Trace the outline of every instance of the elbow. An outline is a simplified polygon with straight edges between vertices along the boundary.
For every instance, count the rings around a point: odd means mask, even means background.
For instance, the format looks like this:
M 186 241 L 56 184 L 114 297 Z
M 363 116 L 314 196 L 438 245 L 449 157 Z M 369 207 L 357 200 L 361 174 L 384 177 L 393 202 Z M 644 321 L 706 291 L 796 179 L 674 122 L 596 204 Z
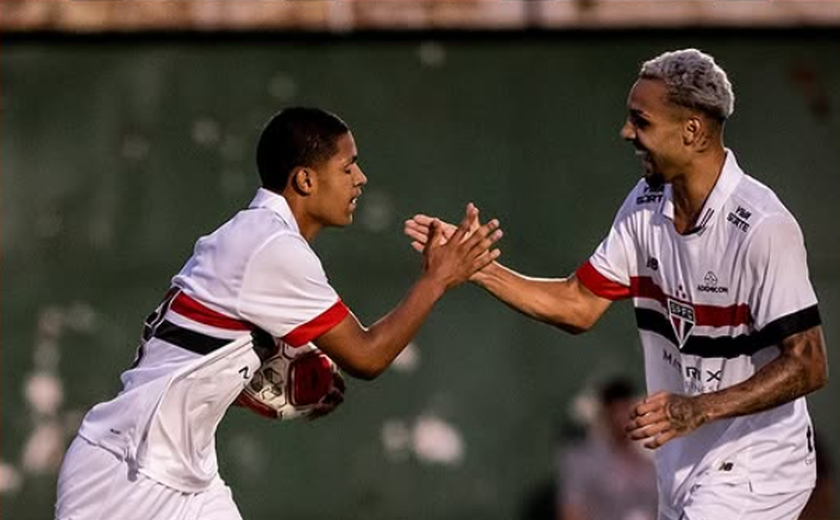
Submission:
M 361 360 L 353 362 L 345 363 L 341 367 L 345 373 L 356 379 L 367 381 L 371 381 L 375 379 L 387 369 L 387 365 L 384 365 L 371 360 Z
M 588 331 L 592 326 L 581 325 L 563 324 L 557 324 L 557 327 L 566 332 L 572 335 L 579 335 L 584 333 Z
M 804 368 L 804 373 L 808 386 L 808 393 L 813 392 L 822 388 L 828 384 L 829 378 L 828 356 L 826 352 L 825 341 L 823 336 L 821 327 L 816 327 L 795 336 L 792 343 L 793 347 L 792 351 L 799 357 L 800 362 Z
M 812 376 L 812 391 L 818 390 L 824 387 L 828 384 L 829 380 L 829 375 L 827 363 L 823 363 L 815 372 Z
M 564 317 L 557 317 L 550 322 L 567 333 L 574 335 L 580 335 L 590 330 L 598 322 L 598 316 L 592 313 L 580 312 L 576 312 Z
M 824 358 L 818 361 L 814 360 L 802 366 L 800 374 L 801 379 L 803 382 L 803 395 L 809 394 L 821 389 L 827 385 L 829 380 L 828 367 Z
M 381 371 L 365 369 L 354 369 L 350 370 L 346 370 L 345 372 L 355 379 L 366 381 L 371 381 L 377 378 L 381 373 Z
M 811 391 L 816 391 L 826 386 L 829 381 L 829 371 L 828 362 L 824 347 L 819 349 L 819 355 L 813 357 L 809 364 L 810 365 L 809 378 L 811 385 Z

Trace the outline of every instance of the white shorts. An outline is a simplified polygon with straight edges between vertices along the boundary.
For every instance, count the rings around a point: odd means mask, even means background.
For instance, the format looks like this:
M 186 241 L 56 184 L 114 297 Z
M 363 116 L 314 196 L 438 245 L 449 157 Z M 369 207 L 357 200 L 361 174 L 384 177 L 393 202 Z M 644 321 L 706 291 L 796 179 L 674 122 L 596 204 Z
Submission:
M 719 483 L 694 486 L 684 502 L 676 510 L 660 504 L 658 520 L 797 520 L 811 495 L 812 489 L 770 495 L 755 493 L 748 482 L 742 483 Z
M 218 477 L 207 490 L 199 493 L 185 493 L 166 486 L 139 473 L 127 463 L 111 452 L 92 444 L 80 437 L 76 437 L 66 453 L 58 478 L 56 510 L 55 520 L 243 520 L 233 500 L 230 488 Z

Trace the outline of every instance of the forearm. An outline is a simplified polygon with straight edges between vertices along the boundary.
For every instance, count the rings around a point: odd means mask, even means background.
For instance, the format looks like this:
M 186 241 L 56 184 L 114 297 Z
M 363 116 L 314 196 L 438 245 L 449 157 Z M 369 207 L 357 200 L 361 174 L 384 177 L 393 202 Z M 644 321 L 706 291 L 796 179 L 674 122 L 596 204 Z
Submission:
M 364 355 L 366 359 L 364 363 L 368 366 L 367 377 L 374 378 L 387 368 L 416 334 L 436 303 L 444 293 L 444 285 L 427 276 L 423 276 L 411 287 L 403 299 L 398 303 L 396 307 L 365 330 L 363 346 Z
M 677 437 L 687 435 L 704 424 L 716 420 L 754 414 L 783 405 L 826 385 L 828 377 L 825 348 L 821 327 L 817 326 L 802 332 L 794 334 L 781 341 L 779 345 L 780 355 L 757 371 L 753 376 L 743 382 L 719 391 L 690 397 L 663 391 L 649 395 L 635 407 L 626 429 L 631 439 L 638 440 L 646 439 L 645 447 L 655 449 Z
M 473 277 L 473 281 L 499 300 L 515 310 L 537 320 L 553 325 L 572 333 L 582 332 L 591 327 L 600 315 L 600 312 L 592 312 L 591 306 L 586 305 L 582 302 L 576 280 L 572 278 L 556 278 L 552 279 L 527 277 L 497 263 L 488 266 Z
M 717 392 L 696 396 L 691 404 L 703 418 L 703 422 L 758 413 L 781 405 L 812 392 L 825 385 L 828 377 L 825 352 L 821 329 L 816 327 L 795 336 L 788 348 L 782 348 L 780 355 L 755 373 L 752 377 L 741 383 Z M 671 412 L 679 413 L 678 409 Z

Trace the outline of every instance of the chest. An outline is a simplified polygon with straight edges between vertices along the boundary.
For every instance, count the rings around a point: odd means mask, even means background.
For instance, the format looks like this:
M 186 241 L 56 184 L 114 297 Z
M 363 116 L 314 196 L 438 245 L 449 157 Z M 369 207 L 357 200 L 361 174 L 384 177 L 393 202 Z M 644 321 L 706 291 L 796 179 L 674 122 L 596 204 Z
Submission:
M 747 298 L 747 286 L 745 276 L 745 244 L 743 238 L 727 229 L 710 227 L 699 233 L 686 236 L 677 234 L 672 225 L 661 224 L 650 226 L 645 232 L 637 235 L 637 264 L 639 277 L 648 280 L 662 291 L 664 297 L 685 303 L 724 306 L 734 304 Z

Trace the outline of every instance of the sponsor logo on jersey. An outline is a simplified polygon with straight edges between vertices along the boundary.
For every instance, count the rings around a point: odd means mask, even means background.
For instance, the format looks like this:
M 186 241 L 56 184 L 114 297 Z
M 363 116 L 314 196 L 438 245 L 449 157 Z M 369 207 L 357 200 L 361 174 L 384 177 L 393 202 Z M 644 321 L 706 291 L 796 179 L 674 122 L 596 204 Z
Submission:
M 708 271 L 704 278 L 704 284 L 698 285 L 697 289 L 701 292 L 722 293 L 728 293 L 728 287 L 720 286 L 718 284 L 718 278 L 712 271 Z
M 751 216 L 751 212 L 739 205 L 734 212 L 730 212 L 726 220 L 737 227 L 740 231 L 747 232 L 750 226 L 748 222 Z
M 664 189 L 664 185 L 662 185 L 652 188 L 649 185 L 645 186 L 643 194 L 636 198 L 636 204 L 640 204 L 657 203 L 661 201 L 663 194 Z
M 694 308 L 690 305 L 670 298 L 667 299 L 669 320 L 673 327 L 679 348 L 682 348 L 689 337 L 696 323 Z
M 683 377 L 685 384 L 685 389 L 693 393 L 705 393 L 719 390 L 722 383 L 723 373 L 723 368 L 716 369 L 702 368 L 694 366 L 684 366 L 681 354 L 674 353 L 672 348 L 669 347 L 662 350 L 663 355 L 662 360 L 669 366 L 678 372 Z
M 654 271 L 658 271 L 659 267 L 659 263 L 657 259 L 654 257 L 649 257 L 646 264 L 647 267 Z

